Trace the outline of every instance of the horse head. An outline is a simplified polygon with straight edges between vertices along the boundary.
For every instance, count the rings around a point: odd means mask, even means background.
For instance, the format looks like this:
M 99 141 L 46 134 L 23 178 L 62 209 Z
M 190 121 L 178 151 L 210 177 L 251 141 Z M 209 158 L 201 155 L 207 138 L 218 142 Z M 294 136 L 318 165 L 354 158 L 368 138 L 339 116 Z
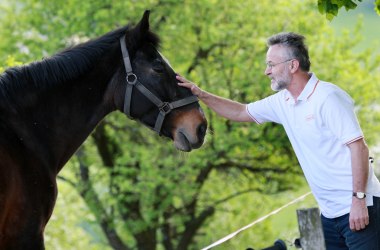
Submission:
M 116 79 L 118 83 L 124 86 L 125 94 L 122 101 L 120 94 L 116 105 L 119 110 L 124 112 L 131 118 L 135 119 L 147 126 L 153 129 L 160 134 L 173 140 L 177 149 L 184 151 L 189 151 L 200 147 L 203 143 L 207 127 L 207 122 L 197 99 L 188 89 L 178 86 L 175 72 L 166 59 L 158 50 L 159 38 L 149 30 L 149 11 L 146 11 L 141 20 L 135 27 L 127 30 L 125 36 L 120 39 L 120 45 L 123 57 L 123 61 L 120 65 Z

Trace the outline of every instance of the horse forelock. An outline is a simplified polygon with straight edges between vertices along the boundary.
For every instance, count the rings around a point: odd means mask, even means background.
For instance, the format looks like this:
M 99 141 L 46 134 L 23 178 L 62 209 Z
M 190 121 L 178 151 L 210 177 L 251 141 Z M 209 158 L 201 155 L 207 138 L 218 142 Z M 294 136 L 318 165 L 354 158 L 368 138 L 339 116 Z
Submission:
M 158 51 L 160 48 L 161 41 L 158 35 L 149 30 L 145 32 L 142 34 L 140 33 L 141 31 L 134 29 L 130 29 L 132 30 L 127 31 L 126 35 L 127 47 L 129 53 L 133 58 L 134 53 L 145 45 L 148 44 L 152 46 Z
M 154 33 L 150 31 L 149 30 L 146 36 L 145 42 L 150 42 L 148 43 L 152 44 L 158 51 L 160 47 L 160 40 L 159 36 Z

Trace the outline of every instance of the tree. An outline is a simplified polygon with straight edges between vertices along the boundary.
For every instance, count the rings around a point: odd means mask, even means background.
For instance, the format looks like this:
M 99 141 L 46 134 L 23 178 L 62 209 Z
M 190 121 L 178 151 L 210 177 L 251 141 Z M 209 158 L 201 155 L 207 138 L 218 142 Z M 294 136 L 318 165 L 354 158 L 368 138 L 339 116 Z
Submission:
M 218 117 L 206 109 L 210 131 L 206 145 L 201 149 L 187 155 L 179 154 L 166 142 L 137 123 L 126 119 L 123 115 L 115 113 L 102 122 L 60 175 L 60 182 L 71 185 L 82 198 L 93 217 L 83 218 L 81 222 L 94 239 L 105 239 L 111 249 L 197 249 L 224 235 L 225 231 L 213 232 L 208 230 L 209 224 L 217 222 L 216 215 L 233 209 L 240 213 L 245 204 L 228 207 L 243 194 L 246 200 L 253 193 L 261 199 L 249 199 L 250 216 L 259 215 L 262 195 L 274 194 L 297 188 L 302 180 L 300 169 L 282 127 L 271 123 L 260 126 L 232 123 Z M 100 1 L 66 0 L 48 1 L 26 0 L 16 1 L 5 8 L 5 17 L 0 24 L 0 47 L 4 57 L 10 55 L 18 61 L 28 62 L 51 54 L 75 41 L 95 37 L 125 22 L 138 20 L 145 8 L 153 8 L 152 19 L 153 28 L 162 38 L 162 51 L 176 69 L 212 92 L 244 102 L 248 102 L 272 94 L 267 79 L 262 73 L 265 66 L 266 38 L 272 34 L 285 30 L 294 30 L 307 36 L 314 69 L 322 79 L 337 81 L 358 99 L 359 118 L 366 123 L 365 133 L 373 136 L 369 142 L 378 139 L 375 133 L 380 116 L 375 109 L 370 116 L 366 115 L 376 104 L 378 97 L 377 91 L 380 77 L 377 68 L 379 58 L 369 59 L 370 51 L 365 51 L 358 55 L 352 54 L 351 49 L 358 40 L 348 34 L 344 42 L 339 41 L 332 34 L 325 21 L 316 17 L 314 1 L 289 3 L 284 0 L 272 2 L 243 1 L 173 1 L 167 0 L 142 2 L 130 1 Z M 263 238 L 272 241 L 270 233 L 263 233 Z M 288 17 L 296 15 L 297 19 L 290 21 Z
M 339 10 L 343 7 L 345 7 L 346 11 L 355 9 L 356 8 L 358 3 L 363 1 L 361 0 L 318 0 L 318 7 L 319 11 L 321 14 L 325 14 L 327 19 L 331 20 L 336 16 L 338 15 Z M 376 0 L 374 3 L 374 9 L 380 16 L 380 0 Z

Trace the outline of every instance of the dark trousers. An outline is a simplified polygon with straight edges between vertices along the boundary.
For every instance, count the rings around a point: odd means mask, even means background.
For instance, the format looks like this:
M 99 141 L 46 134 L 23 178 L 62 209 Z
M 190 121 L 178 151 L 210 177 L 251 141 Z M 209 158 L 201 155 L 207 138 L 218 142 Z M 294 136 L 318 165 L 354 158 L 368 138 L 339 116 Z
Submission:
M 344 215 L 333 219 L 329 219 L 321 215 L 322 223 L 326 245 L 326 250 L 380 250 L 380 197 L 374 197 L 374 202 L 373 206 L 368 207 L 369 217 L 369 225 L 364 229 L 356 232 L 352 232 L 349 226 L 349 214 Z

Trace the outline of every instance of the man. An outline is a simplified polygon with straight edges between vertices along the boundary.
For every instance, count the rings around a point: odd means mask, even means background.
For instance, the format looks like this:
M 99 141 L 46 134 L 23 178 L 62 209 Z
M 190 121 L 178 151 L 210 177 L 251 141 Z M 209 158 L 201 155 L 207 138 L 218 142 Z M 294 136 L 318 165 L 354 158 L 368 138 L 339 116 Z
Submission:
M 259 124 L 266 122 L 275 122 L 283 125 L 293 147 L 308 182 L 321 210 L 321 215 L 327 250 L 343 249 L 362 250 L 380 250 L 380 184 L 368 162 L 369 158 L 369 152 L 361 129 L 354 112 L 354 103 L 348 94 L 335 85 L 318 79 L 316 75 L 309 72 L 310 66 L 308 50 L 304 43 L 304 36 L 292 32 L 276 34 L 268 39 L 268 49 L 266 57 L 267 65 L 265 73 L 271 80 L 271 88 L 278 92 L 264 99 L 247 104 L 237 102 L 214 95 L 203 90 L 193 83 L 180 76 L 176 76 L 180 86 L 188 88 L 196 95 L 210 108 L 218 114 L 230 120 L 242 122 L 255 122 Z

